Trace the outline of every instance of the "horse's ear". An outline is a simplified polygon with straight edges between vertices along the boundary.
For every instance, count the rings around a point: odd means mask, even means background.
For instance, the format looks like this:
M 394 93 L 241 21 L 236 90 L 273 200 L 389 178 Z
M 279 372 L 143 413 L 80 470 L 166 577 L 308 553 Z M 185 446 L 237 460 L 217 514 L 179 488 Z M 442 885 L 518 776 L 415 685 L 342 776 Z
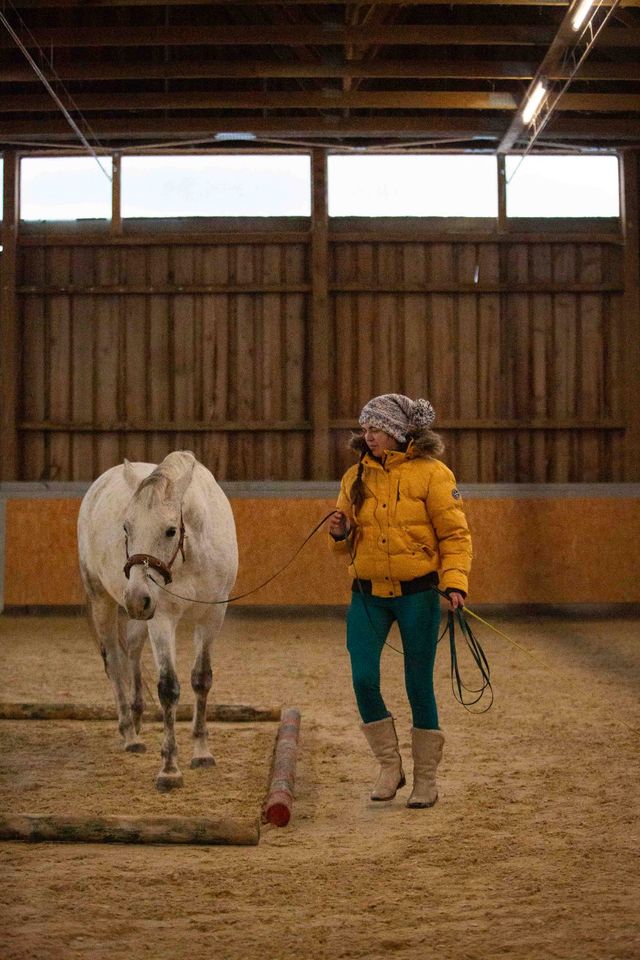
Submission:
M 134 471 L 132 464 L 126 459 L 123 460 L 123 472 L 125 480 L 128 486 L 134 491 L 136 490 L 140 482 Z

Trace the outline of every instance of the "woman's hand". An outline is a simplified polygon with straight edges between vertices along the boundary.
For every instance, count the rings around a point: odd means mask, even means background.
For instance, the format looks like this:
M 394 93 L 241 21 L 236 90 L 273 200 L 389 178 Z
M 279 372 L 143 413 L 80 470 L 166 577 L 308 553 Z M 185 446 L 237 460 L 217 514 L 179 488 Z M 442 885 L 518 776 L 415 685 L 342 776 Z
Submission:
M 329 534 L 336 539 L 343 539 L 348 535 L 350 528 L 347 516 L 343 511 L 336 510 L 329 519 Z
M 449 590 L 448 593 L 450 608 L 452 610 L 459 608 L 463 608 L 465 604 L 465 599 L 463 595 L 459 592 L 455 590 Z

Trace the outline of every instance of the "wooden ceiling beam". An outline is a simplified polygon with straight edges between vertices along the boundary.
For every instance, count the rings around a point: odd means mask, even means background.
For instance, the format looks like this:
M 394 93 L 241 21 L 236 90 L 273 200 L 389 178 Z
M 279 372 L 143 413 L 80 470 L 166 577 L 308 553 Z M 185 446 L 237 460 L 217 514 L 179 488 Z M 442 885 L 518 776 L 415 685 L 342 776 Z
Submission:
M 75 26 L 51 28 L 34 27 L 24 41 L 28 48 L 38 46 L 44 49 L 116 47 L 189 46 L 203 47 L 208 46 L 342 46 L 350 44 L 360 46 L 383 45 L 519 46 L 548 46 L 556 32 L 550 27 L 514 26 L 506 24 L 502 26 L 434 25 L 405 25 L 353 27 L 332 23 L 327 25 L 273 26 L 231 26 L 227 25 L 207 26 L 103 26 L 87 27 Z M 621 37 L 618 45 L 629 46 L 628 38 L 635 35 L 640 39 L 640 31 L 625 28 L 608 31 Z M 12 48 L 15 42 L 4 31 L 0 36 L 0 48 Z
M 128 63 L 114 62 L 102 63 L 94 59 L 79 62 L 76 58 L 70 63 L 56 62 L 56 78 L 49 76 L 49 80 L 117 80 L 121 79 L 144 80 L 292 78 L 339 78 L 344 77 L 390 79 L 504 79 L 531 80 L 537 68 L 537 63 L 523 61 L 435 60 L 387 61 L 383 60 L 354 61 L 338 64 L 291 61 L 286 62 L 242 60 L 200 61 L 185 60 L 156 63 L 146 63 L 136 60 Z M 586 62 L 580 73 L 581 80 L 618 80 L 636 82 L 640 76 L 640 62 Z M 28 65 L 17 64 L 12 66 L 0 64 L 0 82 L 40 83 L 39 79 Z M 551 79 L 567 79 L 570 74 L 569 66 L 551 73 Z
M 307 109 L 315 108 L 336 110 L 349 109 L 480 110 L 514 111 L 520 99 L 509 92 L 459 91 L 418 92 L 412 91 L 362 92 L 312 90 L 304 91 L 262 93 L 257 91 L 212 93 L 206 92 L 173 93 L 103 94 L 74 95 L 74 106 L 84 114 L 99 111 L 117 112 L 170 110 Z M 555 109 L 567 111 L 615 112 L 640 112 L 640 94 L 568 94 L 561 98 Z M 46 94 L 0 96 L 0 114 L 58 112 L 58 105 Z M 248 117 L 244 121 L 250 126 L 252 118 Z M 295 118 L 291 118 L 290 124 L 295 126 Z
M 321 25 L 278 26 L 204 26 L 103 26 L 89 27 L 75 26 L 51 28 L 34 27 L 24 41 L 28 48 L 40 47 L 44 49 L 116 47 L 235 46 L 342 46 L 350 44 L 357 46 L 389 45 L 434 46 L 504 46 L 547 47 L 557 34 L 554 28 L 525 25 L 416 25 L 351 26 L 330 23 Z M 640 28 L 612 27 L 603 30 L 598 43 L 599 47 L 632 48 L 640 46 Z M 0 37 L 0 48 L 14 48 L 14 41 L 5 31 Z
M 12 0 L 12 5 L 17 8 L 56 8 L 83 9 L 115 7 L 228 6 L 231 0 Z M 441 5 L 449 7 L 462 6 L 531 6 L 543 7 L 566 6 L 566 0 L 381 0 L 380 6 L 415 7 Z M 275 5 L 281 5 L 284 0 L 233 0 L 233 7 L 251 7 Z M 295 6 L 338 6 L 337 0 L 294 0 Z M 640 7 L 640 0 L 622 0 L 620 7 Z M 602 0 L 605 7 L 611 4 L 612 0 Z
M 137 60 L 126 63 L 116 62 L 102 63 L 94 59 L 81 61 L 75 59 L 67 64 L 56 61 L 56 74 L 61 80 L 174 79 L 240 78 L 245 79 L 266 78 L 414 78 L 418 79 L 439 78 L 530 79 L 538 66 L 533 63 L 510 61 L 406 61 L 362 60 L 339 63 L 313 63 L 297 61 L 284 62 L 257 60 L 212 60 L 200 61 L 186 60 L 157 63 L 145 63 Z M 0 82 L 41 82 L 31 68 L 21 64 L 12 65 L 0 65 Z M 640 64 L 602 64 L 603 72 L 592 76 L 602 79 L 636 79 L 640 74 Z
M 415 140 L 431 141 L 450 138 L 469 139 L 500 139 L 504 132 L 504 122 L 500 117 L 435 115 L 424 117 L 393 116 L 359 117 L 322 116 L 316 115 L 291 118 L 233 118 L 160 117 L 154 118 L 96 118 L 92 124 L 93 134 L 102 140 L 117 139 L 126 142 L 154 139 L 159 140 L 181 138 L 209 138 L 213 144 L 216 133 L 251 131 L 258 139 L 301 140 L 308 138 L 321 138 L 326 142 L 332 141 L 340 148 L 340 140 L 349 138 Z M 558 116 L 550 121 L 547 136 L 595 144 L 598 140 L 629 141 L 638 142 L 638 118 L 615 116 L 608 119 Z M 11 120 L 0 121 L 0 142 L 25 139 L 66 143 L 77 139 L 63 117 L 30 119 L 21 116 Z

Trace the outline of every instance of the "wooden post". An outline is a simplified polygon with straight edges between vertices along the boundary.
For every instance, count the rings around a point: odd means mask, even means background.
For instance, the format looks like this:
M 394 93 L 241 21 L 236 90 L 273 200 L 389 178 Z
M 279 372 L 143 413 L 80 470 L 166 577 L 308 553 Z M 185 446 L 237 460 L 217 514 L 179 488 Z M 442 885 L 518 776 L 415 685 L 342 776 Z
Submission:
M 624 260 L 623 264 L 624 278 L 622 356 L 623 387 L 622 392 L 623 414 L 627 422 L 624 445 L 624 470 L 623 479 L 628 482 L 640 481 L 640 378 L 638 374 L 640 367 L 640 213 L 639 191 L 640 169 L 640 151 L 628 151 L 623 154 L 621 160 L 621 219 L 624 241 Z
M 286 826 L 289 822 L 294 800 L 295 776 L 301 715 L 296 708 L 288 708 L 282 712 L 281 723 L 277 735 L 269 788 L 264 807 L 263 820 L 277 826 Z
M 498 154 L 497 159 L 498 195 L 498 233 L 506 232 L 507 228 L 507 216 L 506 193 L 507 188 L 506 179 L 506 162 L 504 154 Z
M 121 235 L 123 231 L 121 203 L 121 157 L 119 153 L 112 156 L 112 200 L 111 233 L 114 235 Z
M 311 464 L 311 480 L 329 480 L 330 465 L 329 442 L 329 355 L 328 232 L 327 169 L 327 151 L 319 148 L 312 151 L 312 218 L 311 241 L 311 369 L 310 373 L 312 437 Z
M 0 702 L 0 720 L 38 720 L 59 721 L 64 720 L 101 721 L 118 720 L 118 715 L 115 706 L 65 703 L 30 702 Z M 281 719 L 281 708 L 273 706 L 269 707 L 257 707 L 241 704 L 209 704 L 207 708 L 207 720 L 215 722 L 274 722 Z M 178 704 L 176 708 L 176 721 L 191 721 L 194 709 L 192 704 Z M 144 721 L 161 722 L 163 718 L 163 712 L 160 707 L 150 706 L 144 713 Z
M 19 213 L 19 159 L 15 151 L 5 151 L 4 156 L 3 198 L 4 202 L 2 240 L 3 250 L 0 256 L 0 374 L 0 481 L 18 480 L 17 408 L 18 382 L 17 286 L 17 248 Z

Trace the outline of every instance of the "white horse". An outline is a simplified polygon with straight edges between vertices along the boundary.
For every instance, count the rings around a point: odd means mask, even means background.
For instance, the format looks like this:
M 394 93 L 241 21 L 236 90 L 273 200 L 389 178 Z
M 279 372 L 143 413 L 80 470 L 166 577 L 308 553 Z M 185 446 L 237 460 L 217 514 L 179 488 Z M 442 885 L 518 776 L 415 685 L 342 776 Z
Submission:
M 213 600 L 228 598 L 236 578 L 238 558 L 235 526 L 230 504 L 211 473 L 189 452 L 171 452 L 159 465 L 127 462 L 109 469 L 94 482 L 82 500 L 78 522 L 79 566 L 107 672 L 114 689 L 125 751 L 142 752 L 146 749 L 138 735 L 144 706 L 140 659 L 145 639 L 149 636 L 158 673 L 158 693 L 164 716 L 163 763 L 155 783 L 160 791 L 183 785 L 178 765 L 174 723 L 180 688 L 175 667 L 175 625 L 186 613 L 194 622 L 195 658 L 190 680 L 195 696 L 192 733 L 194 742 L 192 767 L 210 766 L 215 762 L 207 743 L 206 704 L 212 681 L 210 648 L 223 623 L 227 604 L 207 605 L 174 598 L 162 586 L 186 598 Z M 123 607 L 129 618 L 124 632 L 118 629 Z

